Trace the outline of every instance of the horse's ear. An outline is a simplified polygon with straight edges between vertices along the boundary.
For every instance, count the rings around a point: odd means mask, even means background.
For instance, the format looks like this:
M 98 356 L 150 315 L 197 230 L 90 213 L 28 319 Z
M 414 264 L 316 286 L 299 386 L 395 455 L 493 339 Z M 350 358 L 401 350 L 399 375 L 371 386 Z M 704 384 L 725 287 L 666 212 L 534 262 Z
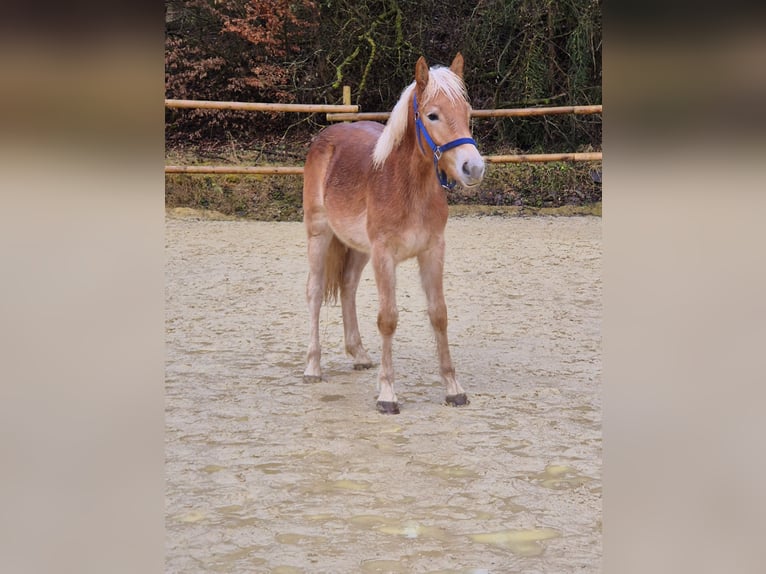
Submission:
M 456 74 L 456 75 L 462 79 L 463 77 L 464 60 L 462 55 L 459 51 L 454 58 L 452 63 L 450 66 L 450 70 Z
M 418 89 L 422 92 L 425 88 L 428 83 L 429 75 L 429 69 L 425 58 L 422 55 L 418 60 L 416 64 L 415 75 L 415 79 Z

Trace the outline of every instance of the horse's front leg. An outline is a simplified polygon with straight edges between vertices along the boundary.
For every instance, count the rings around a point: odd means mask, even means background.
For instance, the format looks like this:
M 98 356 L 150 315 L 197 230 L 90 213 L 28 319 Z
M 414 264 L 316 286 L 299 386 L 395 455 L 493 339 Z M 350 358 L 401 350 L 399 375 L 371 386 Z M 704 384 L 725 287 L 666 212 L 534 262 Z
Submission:
M 392 356 L 392 343 L 398 320 L 398 313 L 395 290 L 396 286 L 396 265 L 392 254 L 386 250 L 385 246 L 373 244 L 372 253 L 372 261 L 379 299 L 379 310 L 377 322 L 382 341 L 381 360 L 378 379 L 379 389 L 379 394 L 376 405 L 379 412 L 386 414 L 398 414 L 399 410 L 397 398 L 394 389 L 394 374 Z
M 469 403 L 466 393 L 456 379 L 448 342 L 447 328 L 448 322 L 447 310 L 443 292 L 443 271 L 445 247 L 443 238 L 441 238 L 434 247 L 422 253 L 418 257 L 422 285 L 426 295 L 429 318 L 435 334 L 439 361 L 440 373 L 446 388 L 446 403 L 453 406 L 465 405 Z

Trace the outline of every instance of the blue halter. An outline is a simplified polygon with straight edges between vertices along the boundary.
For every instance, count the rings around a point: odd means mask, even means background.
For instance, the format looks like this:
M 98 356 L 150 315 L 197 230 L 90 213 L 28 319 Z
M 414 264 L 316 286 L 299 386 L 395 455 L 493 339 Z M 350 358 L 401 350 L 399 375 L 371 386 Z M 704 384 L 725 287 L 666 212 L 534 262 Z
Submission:
M 473 138 L 459 138 L 442 145 L 436 145 L 430 136 L 419 114 L 416 94 L 413 97 L 413 108 L 418 141 L 421 151 L 425 152 L 422 142 L 422 138 L 424 138 L 432 151 L 433 154 L 434 166 L 439 182 L 444 189 L 451 190 L 456 186 L 456 182 L 449 180 L 447 174 L 438 168 L 438 163 L 444 152 L 464 144 L 471 144 L 478 148 L 477 144 Z

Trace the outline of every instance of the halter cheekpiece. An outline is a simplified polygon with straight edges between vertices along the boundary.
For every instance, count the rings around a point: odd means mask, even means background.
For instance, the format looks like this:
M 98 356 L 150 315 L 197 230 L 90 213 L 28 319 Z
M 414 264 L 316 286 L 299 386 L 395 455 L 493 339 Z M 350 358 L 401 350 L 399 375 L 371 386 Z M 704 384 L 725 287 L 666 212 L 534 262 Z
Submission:
M 473 138 L 459 138 L 450 142 L 441 145 L 437 145 L 430 136 L 420 116 L 418 107 L 416 93 L 413 96 L 413 108 L 418 142 L 421 150 L 425 153 L 422 142 L 423 137 L 432 151 L 433 154 L 434 166 L 438 180 L 442 187 L 448 190 L 453 190 L 457 182 L 449 180 L 447 173 L 439 169 L 438 163 L 444 152 L 464 144 L 468 144 L 473 145 L 478 148 L 477 144 Z

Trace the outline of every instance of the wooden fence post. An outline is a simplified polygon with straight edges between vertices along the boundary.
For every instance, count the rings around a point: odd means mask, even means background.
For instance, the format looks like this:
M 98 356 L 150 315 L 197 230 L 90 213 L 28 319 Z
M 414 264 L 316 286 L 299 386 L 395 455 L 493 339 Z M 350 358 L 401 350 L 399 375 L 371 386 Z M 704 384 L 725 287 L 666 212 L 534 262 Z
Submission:
M 351 105 L 351 87 L 347 85 L 343 85 L 343 93 L 342 97 L 343 105 Z M 350 121 L 346 121 L 345 123 L 350 123 Z

